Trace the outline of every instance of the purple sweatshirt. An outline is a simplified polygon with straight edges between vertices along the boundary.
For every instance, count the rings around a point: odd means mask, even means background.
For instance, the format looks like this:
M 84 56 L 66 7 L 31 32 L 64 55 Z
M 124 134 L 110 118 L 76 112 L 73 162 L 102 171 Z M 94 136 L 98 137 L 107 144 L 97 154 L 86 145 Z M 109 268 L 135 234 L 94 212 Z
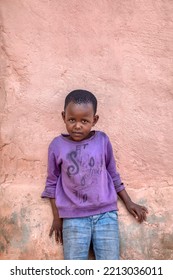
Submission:
M 107 135 L 100 131 L 95 131 L 94 135 L 90 138 L 78 142 L 78 141 L 69 140 L 67 136 L 61 135 L 53 139 L 53 140 L 50 144 L 48 152 L 48 172 L 45 189 L 42 194 L 42 198 L 55 198 L 60 218 L 65 218 L 84 217 L 98 214 L 110 211 L 117 210 L 117 193 L 124 189 L 124 186 L 116 169 L 116 166 L 111 144 Z

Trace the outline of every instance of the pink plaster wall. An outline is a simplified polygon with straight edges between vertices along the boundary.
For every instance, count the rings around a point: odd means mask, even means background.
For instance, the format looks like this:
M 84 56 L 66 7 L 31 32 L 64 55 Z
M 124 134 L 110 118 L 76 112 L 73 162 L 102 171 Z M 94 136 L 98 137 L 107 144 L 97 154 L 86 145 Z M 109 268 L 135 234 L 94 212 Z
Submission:
M 0 166 L 1 183 L 0 190 L 0 259 L 63 259 L 62 247 L 48 237 L 49 228 L 52 220 L 51 211 L 48 201 L 41 200 L 40 195 L 44 187 L 47 161 L 47 147 L 52 138 L 65 130 L 60 116 L 64 98 L 69 91 L 78 88 L 84 88 L 94 92 L 99 101 L 98 111 L 100 118 L 97 128 L 105 131 L 111 138 L 120 173 L 133 200 L 147 206 L 149 210 L 148 221 L 140 225 L 128 214 L 123 205 L 119 202 L 120 213 L 121 259 L 173 259 L 173 253 L 173 176 L 172 168 L 173 150 L 173 51 L 173 1 L 167 0 L 148 1 L 128 0 L 89 0 L 85 1 L 69 0 L 0 0 L 1 52 L 0 125 L 1 123 L 0 146 L 1 161 Z

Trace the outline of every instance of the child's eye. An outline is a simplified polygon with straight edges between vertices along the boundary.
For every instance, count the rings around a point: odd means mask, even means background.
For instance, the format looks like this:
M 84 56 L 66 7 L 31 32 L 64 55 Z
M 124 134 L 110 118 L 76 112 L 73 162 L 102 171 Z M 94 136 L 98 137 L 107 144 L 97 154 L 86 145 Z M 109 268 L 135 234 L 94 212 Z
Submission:
M 82 120 L 82 124 L 83 123 L 85 124 L 89 122 L 86 120 Z
M 75 121 L 75 119 L 69 119 L 70 124 L 71 123 L 74 123 Z

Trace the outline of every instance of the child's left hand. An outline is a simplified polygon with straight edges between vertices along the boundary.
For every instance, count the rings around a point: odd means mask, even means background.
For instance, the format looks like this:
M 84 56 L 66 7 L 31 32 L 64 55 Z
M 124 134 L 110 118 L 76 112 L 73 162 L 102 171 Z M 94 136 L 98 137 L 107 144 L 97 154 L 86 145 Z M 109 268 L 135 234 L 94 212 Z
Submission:
M 148 211 L 146 207 L 144 206 L 139 205 L 133 202 L 132 201 L 125 189 L 124 189 L 118 193 L 119 197 L 121 198 L 125 205 L 128 211 L 137 219 L 139 223 L 141 223 L 146 220 L 147 215 Z
M 134 203 L 135 202 L 130 201 L 130 202 L 126 204 L 126 207 L 129 212 L 137 219 L 139 223 L 143 223 L 141 222 L 146 221 L 148 211 L 146 207 L 144 206 L 139 205 Z

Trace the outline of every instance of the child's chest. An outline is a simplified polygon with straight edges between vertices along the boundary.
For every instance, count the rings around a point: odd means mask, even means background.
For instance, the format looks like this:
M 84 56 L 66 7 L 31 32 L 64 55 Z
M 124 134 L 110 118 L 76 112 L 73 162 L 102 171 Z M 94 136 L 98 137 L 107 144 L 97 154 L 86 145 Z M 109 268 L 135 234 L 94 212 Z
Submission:
M 101 172 L 103 167 L 105 166 L 105 158 L 104 147 L 103 147 L 100 142 L 100 145 L 84 144 L 78 144 L 74 145 L 62 150 L 61 155 L 62 168 L 69 176 L 77 174 L 82 172 L 90 174 L 96 174 Z

